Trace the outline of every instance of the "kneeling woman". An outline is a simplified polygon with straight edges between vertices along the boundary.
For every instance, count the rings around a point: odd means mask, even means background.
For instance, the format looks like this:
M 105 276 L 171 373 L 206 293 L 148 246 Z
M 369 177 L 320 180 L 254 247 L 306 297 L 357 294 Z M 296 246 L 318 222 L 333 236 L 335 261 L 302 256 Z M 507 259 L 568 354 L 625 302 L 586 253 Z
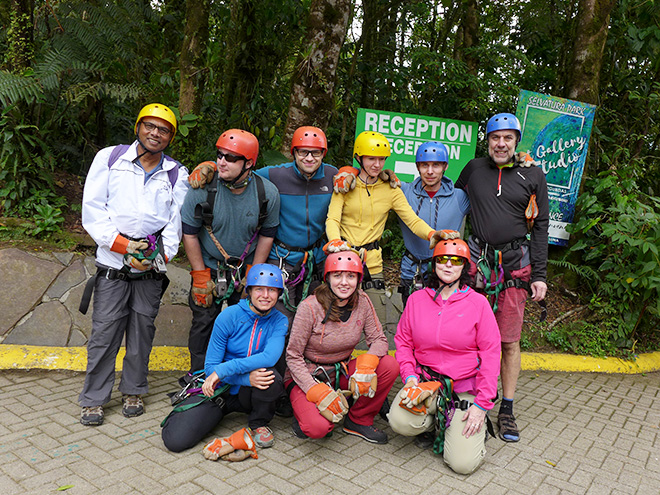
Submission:
M 248 413 L 248 424 L 256 445 L 263 448 L 273 446 L 273 433 L 267 425 L 274 416 L 276 401 L 283 391 L 282 377 L 274 368 L 283 351 L 288 327 L 288 320 L 282 313 L 273 309 L 283 289 L 282 272 L 275 266 L 268 264 L 256 264 L 250 270 L 247 277 L 246 290 L 248 297 L 237 304 L 226 308 L 216 319 L 206 354 L 205 366 L 206 378 L 202 387 L 202 394 L 188 397 L 179 408 L 182 412 L 174 412 L 163 422 L 162 437 L 165 445 L 170 451 L 179 452 L 194 446 L 199 442 L 228 414 L 234 412 Z M 207 400 L 215 394 L 215 389 L 223 385 L 231 385 L 221 400 Z
M 370 300 L 358 286 L 363 274 L 362 262 L 354 251 L 331 253 L 326 259 L 324 271 L 324 284 L 318 287 L 313 295 L 304 300 L 298 307 L 291 331 L 286 354 L 288 368 L 284 383 L 289 393 L 294 412 L 293 433 L 300 438 L 322 438 L 332 431 L 335 424 L 348 412 L 343 424 L 343 431 L 374 443 L 384 444 L 388 441 L 387 434 L 373 426 L 374 417 L 379 411 L 398 374 L 399 369 L 395 359 L 388 355 L 388 343 Z M 369 350 L 355 359 L 350 357 L 364 332 Z M 340 389 L 350 389 L 354 401 L 350 409 Z
M 421 436 L 416 443 L 430 446 L 436 440 L 435 421 L 436 410 L 434 398 L 438 391 L 438 381 L 444 376 L 453 379 L 453 390 L 461 400 L 458 409 L 438 412 L 441 421 L 446 413 L 450 423 L 444 433 L 444 460 L 453 471 L 467 475 L 477 469 L 485 456 L 486 414 L 493 406 L 492 401 L 496 396 L 500 362 L 500 334 L 492 311 L 486 298 L 468 287 L 469 251 L 467 244 L 459 239 L 440 241 L 434 250 L 429 287 L 411 294 L 399 323 L 395 337 L 396 355 L 404 387 L 393 402 L 388 417 L 392 430 L 406 436 Z M 436 442 L 435 452 L 440 452 L 440 442 Z

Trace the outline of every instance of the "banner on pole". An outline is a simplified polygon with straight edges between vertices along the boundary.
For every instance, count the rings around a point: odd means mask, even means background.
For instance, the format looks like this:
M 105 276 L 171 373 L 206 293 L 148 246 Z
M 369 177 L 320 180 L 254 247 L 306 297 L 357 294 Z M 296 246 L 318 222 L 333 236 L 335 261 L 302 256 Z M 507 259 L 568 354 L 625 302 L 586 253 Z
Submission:
M 356 128 L 356 136 L 363 131 L 375 131 L 385 135 L 391 145 L 392 156 L 387 159 L 385 167 L 393 170 L 401 180 L 411 182 L 419 175 L 415 163 L 415 155 L 419 145 L 428 141 L 437 141 L 446 145 L 449 150 L 449 158 L 446 176 L 455 181 L 469 160 L 475 157 L 478 129 L 478 123 L 432 117 L 373 110 L 360 108 L 357 115 Z M 354 159 L 354 166 L 358 168 L 358 164 Z
M 569 235 L 566 228 L 573 220 L 579 188 L 588 152 L 589 141 L 596 109 L 594 105 L 523 90 L 520 93 L 516 114 L 522 125 L 522 137 L 517 151 L 527 151 L 545 172 L 548 189 L 550 213 L 549 236 L 549 243 L 566 247 L 568 243 Z

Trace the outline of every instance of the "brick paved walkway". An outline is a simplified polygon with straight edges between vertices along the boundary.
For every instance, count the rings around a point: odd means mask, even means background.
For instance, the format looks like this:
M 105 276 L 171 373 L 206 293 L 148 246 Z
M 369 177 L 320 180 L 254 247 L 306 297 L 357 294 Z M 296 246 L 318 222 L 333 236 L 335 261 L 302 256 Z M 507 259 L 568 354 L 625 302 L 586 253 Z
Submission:
M 71 485 L 65 494 L 155 494 L 246 493 L 381 494 L 385 493 L 430 494 L 447 493 L 470 494 L 655 494 L 660 493 L 660 373 L 641 375 L 573 374 L 541 372 L 522 372 L 516 408 L 523 437 L 518 444 L 506 444 L 497 439 L 489 439 L 487 460 L 478 472 L 468 477 L 454 474 L 431 451 L 419 451 L 410 439 L 395 435 L 388 429 L 390 443 L 379 447 L 336 431 L 331 438 L 318 441 L 297 439 L 291 434 L 288 420 L 276 418 L 272 425 L 277 439 L 274 448 L 259 451 L 259 459 L 238 463 L 204 461 L 200 447 L 179 455 L 167 452 L 161 443 L 159 423 L 171 408 L 165 393 L 175 389 L 176 375 L 171 373 L 151 374 L 151 393 L 146 399 L 147 414 L 130 420 L 121 416 L 119 394 L 115 391 L 106 411 L 106 424 L 97 428 L 80 426 L 77 396 L 82 386 L 83 374 L 70 372 L 22 371 L 1 371 L 0 376 L 0 494 L 34 494 L 59 493 L 56 488 Z M 222 437 L 245 425 L 245 415 L 231 415 L 214 433 Z M 386 426 L 377 418 L 377 426 Z

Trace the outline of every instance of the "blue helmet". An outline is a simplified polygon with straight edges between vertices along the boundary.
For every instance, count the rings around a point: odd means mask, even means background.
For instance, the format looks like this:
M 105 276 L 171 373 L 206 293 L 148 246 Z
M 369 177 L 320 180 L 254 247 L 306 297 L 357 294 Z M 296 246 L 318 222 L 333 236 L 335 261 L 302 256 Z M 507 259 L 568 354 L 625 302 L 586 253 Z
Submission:
M 257 286 L 278 288 L 283 291 L 284 287 L 282 271 L 276 266 L 265 263 L 253 265 L 247 274 L 246 288 Z
M 521 125 L 516 116 L 510 113 L 501 113 L 495 115 L 489 119 L 486 129 L 486 135 L 490 134 L 491 132 L 503 130 L 515 130 L 518 134 L 518 140 L 521 140 Z
M 431 141 L 421 144 L 418 148 L 416 154 L 416 162 L 448 162 L 448 155 L 449 155 L 447 147 L 443 143 Z

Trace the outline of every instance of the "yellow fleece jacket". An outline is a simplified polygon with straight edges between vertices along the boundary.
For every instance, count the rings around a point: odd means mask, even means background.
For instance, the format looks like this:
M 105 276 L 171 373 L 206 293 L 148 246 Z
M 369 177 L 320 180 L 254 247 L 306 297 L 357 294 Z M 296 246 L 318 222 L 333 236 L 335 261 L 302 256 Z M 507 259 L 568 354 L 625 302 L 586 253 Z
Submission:
M 354 246 L 361 246 L 380 239 L 383 233 L 390 210 L 394 210 L 411 231 L 421 238 L 428 239 L 433 229 L 416 215 L 406 199 L 400 188 L 392 189 L 388 182 L 384 182 L 380 179 L 374 184 L 367 185 L 362 181 L 358 179 L 355 189 L 345 194 L 333 193 L 328 212 L 326 223 L 326 233 L 328 240 L 344 239 Z M 382 259 L 382 250 L 380 248 L 367 251 L 366 264 L 371 275 L 383 272 Z

